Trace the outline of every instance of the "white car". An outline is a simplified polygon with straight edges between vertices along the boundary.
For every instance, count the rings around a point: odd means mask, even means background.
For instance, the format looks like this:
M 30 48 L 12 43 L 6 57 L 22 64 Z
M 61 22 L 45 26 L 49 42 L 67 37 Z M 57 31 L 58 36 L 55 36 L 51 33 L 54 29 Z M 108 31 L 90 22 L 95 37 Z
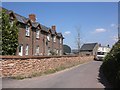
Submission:
M 97 53 L 94 58 L 96 60 L 103 60 L 104 58 L 110 50 L 110 47 L 106 46 L 99 46 Z
M 97 52 L 97 55 L 95 56 L 95 60 L 103 60 L 104 58 L 107 54 L 107 52 Z

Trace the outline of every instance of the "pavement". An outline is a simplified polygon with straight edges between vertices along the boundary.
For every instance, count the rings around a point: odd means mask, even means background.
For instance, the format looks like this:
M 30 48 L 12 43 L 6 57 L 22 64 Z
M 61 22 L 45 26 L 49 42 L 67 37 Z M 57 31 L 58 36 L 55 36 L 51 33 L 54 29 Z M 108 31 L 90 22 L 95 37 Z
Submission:
M 100 67 L 102 63 L 102 61 L 90 61 L 90 62 L 82 64 L 78 66 L 76 66 L 72 68 L 61 71 L 58 72 L 53 74 L 42 76 L 30 78 L 25 79 L 21 80 L 17 80 L 8 78 L 3 78 L 2 81 L 2 87 L 5 88 L 109 88 L 111 87 L 109 83 L 108 83 L 101 70 Z

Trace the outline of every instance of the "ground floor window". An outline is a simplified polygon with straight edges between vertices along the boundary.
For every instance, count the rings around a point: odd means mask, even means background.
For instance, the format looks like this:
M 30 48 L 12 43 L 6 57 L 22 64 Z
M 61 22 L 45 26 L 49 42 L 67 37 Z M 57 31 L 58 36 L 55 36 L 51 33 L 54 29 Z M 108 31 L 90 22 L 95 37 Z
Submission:
M 35 55 L 39 55 L 40 49 L 38 44 L 36 47 L 36 50 Z
M 48 48 L 48 55 L 51 55 L 51 52 L 49 51 L 51 51 L 49 46 Z
M 62 50 L 60 50 L 60 55 L 62 55 Z
M 18 54 L 21 56 L 23 55 L 23 45 L 21 43 L 19 46 Z
M 28 55 L 29 49 L 29 45 L 27 43 L 25 51 L 25 55 Z

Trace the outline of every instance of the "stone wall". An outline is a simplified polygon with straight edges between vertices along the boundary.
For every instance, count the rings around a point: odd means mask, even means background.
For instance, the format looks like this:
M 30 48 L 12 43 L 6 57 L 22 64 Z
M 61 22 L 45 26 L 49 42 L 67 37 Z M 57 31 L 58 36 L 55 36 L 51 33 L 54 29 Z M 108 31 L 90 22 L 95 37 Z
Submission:
M 12 57 L 9 58 L 8 56 L 7 58 L 3 57 L 2 56 L 2 61 L 1 59 L 0 63 L 2 63 L 2 67 L 1 72 L 2 70 L 2 76 L 5 77 L 12 77 L 21 76 L 28 77 L 32 75 L 32 74 L 46 72 L 44 71 L 51 70 L 61 67 L 68 67 L 82 63 L 86 62 L 87 61 L 93 60 L 93 56 L 86 56 L 82 57 L 78 56 L 66 56 L 62 57 L 62 56 L 60 57 L 46 57 L 42 58 L 44 57 L 30 58 L 25 58 L 21 57 L 23 58 L 17 57 L 18 58 Z

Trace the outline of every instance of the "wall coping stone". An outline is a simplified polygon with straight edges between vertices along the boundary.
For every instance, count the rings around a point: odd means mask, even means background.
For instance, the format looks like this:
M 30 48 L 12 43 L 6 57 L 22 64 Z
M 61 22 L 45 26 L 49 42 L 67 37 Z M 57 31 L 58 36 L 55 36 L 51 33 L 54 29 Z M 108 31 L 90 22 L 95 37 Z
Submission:
M 69 57 L 78 57 L 78 55 L 69 55 L 55 56 L 14 56 L 6 55 L 4 56 L 0 56 L 0 60 L 1 58 L 2 60 L 5 59 L 39 59 L 52 58 L 56 58 Z M 82 56 L 81 55 L 81 57 L 82 57 Z

